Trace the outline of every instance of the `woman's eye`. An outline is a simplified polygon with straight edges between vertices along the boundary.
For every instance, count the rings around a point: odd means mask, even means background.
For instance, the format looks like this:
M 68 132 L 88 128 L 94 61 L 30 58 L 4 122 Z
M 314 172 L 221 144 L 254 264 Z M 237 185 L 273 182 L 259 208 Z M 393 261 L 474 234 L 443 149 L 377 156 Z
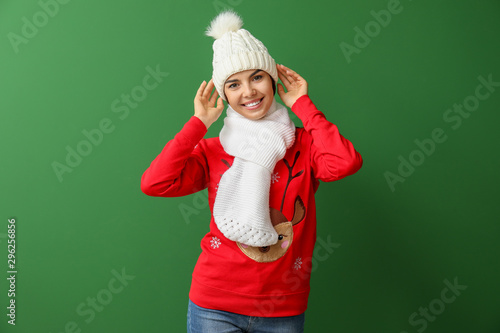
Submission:
M 232 83 L 234 84 L 229 85 L 229 88 L 235 88 L 237 84 L 236 83 Z
M 262 79 L 263 76 L 261 75 L 256 75 L 255 77 L 254 75 L 254 80 L 257 80 L 255 81 Z

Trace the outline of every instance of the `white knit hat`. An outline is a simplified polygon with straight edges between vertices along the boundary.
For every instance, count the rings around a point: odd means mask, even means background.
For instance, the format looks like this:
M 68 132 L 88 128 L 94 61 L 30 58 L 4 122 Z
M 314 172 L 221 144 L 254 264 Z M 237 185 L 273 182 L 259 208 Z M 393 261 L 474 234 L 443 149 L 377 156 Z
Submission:
M 224 84 L 228 77 L 239 72 L 252 69 L 260 69 L 268 73 L 274 79 L 275 85 L 278 81 L 278 77 L 275 60 L 270 55 L 267 49 L 260 40 L 256 39 L 249 31 L 241 28 L 243 23 L 240 17 L 234 11 L 224 11 L 219 14 L 211 23 L 206 31 L 206 35 L 214 38 L 213 49 L 214 53 L 213 58 L 213 81 L 216 89 L 223 100 L 227 101 L 224 91 Z

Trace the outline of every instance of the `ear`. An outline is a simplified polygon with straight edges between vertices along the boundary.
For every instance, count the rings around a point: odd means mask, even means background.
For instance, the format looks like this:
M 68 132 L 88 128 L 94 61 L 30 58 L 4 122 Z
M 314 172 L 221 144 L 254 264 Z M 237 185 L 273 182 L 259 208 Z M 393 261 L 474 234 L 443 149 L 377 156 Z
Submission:
M 273 226 L 275 226 L 283 222 L 288 222 L 288 220 L 282 212 L 272 207 L 270 207 L 270 216 Z
M 273 96 L 276 95 L 277 85 L 275 81 L 271 76 L 270 74 L 266 72 L 267 74 L 270 78 L 272 82 L 273 94 Z
M 294 214 L 291 223 L 292 221 L 292 225 L 295 225 L 302 221 L 304 219 L 306 211 L 306 209 L 302 200 L 300 197 L 301 196 L 297 196 L 295 203 L 295 205 Z

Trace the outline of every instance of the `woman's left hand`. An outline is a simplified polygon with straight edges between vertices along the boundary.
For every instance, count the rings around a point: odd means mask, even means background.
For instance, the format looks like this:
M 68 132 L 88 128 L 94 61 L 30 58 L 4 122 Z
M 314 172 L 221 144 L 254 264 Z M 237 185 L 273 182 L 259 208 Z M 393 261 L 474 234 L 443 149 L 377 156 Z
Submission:
M 290 108 L 291 108 L 297 99 L 304 95 L 307 95 L 308 91 L 308 86 L 306 81 L 298 74 L 296 72 L 285 66 L 277 63 L 277 69 L 279 78 L 283 83 L 287 90 L 287 92 L 285 92 L 282 84 L 278 84 L 278 93 L 282 101 Z

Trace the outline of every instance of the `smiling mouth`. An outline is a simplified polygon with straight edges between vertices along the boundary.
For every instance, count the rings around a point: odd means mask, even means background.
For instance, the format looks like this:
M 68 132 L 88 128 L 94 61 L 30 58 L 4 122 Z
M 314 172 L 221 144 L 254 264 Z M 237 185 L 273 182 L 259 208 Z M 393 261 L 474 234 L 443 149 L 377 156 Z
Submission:
M 254 107 L 260 105 L 263 99 L 262 97 L 259 101 L 251 103 L 246 104 L 242 104 L 243 106 L 248 107 Z

